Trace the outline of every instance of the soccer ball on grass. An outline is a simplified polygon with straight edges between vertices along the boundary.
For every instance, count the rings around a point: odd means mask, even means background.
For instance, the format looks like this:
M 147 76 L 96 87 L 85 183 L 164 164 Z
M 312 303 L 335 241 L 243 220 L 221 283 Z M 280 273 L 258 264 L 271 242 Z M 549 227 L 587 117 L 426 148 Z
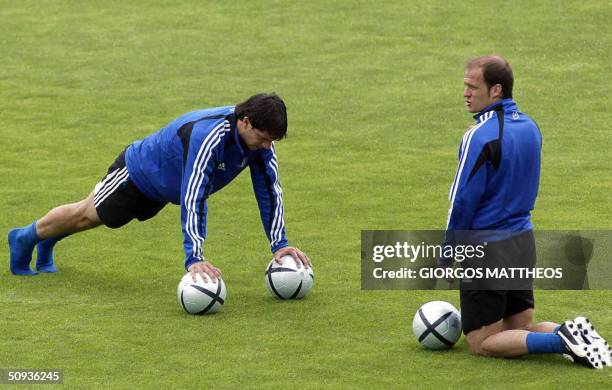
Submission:
M 427 349 L 446 349 L 451 347 L 457 342 L 461 335 L 461 319 L 460 314 L 452 304 L 442 301 L 432 301 L 421 306 L 416 313 L 413 320 L 413 332 L 418 341 Z
M 282 264 L 278 264 L 275 260 L 270 261 L 265 272 L 265 283 L 268 290 L 274 297 L 281 299 L 300 299 L 307 295 L 312 287 L 314 280 L 314 276 L 312 268 L 306 268 L 301 264 L 299 268 L 292 256 L 286 255 L 281 258 Z
M 177 295 L 178 301 L 185 311 L 191 314 L 209 314 L 216 313 L 224 303 L 227 295 L 226 287 L 222 279 L 218 278 L 214 283 L 209 277 L 205 281 L 200 274 L 196 274 L 196 282 L 193 281 L 191 272 L 189 272 L 184 275 L 179 283 L 177 290 Z

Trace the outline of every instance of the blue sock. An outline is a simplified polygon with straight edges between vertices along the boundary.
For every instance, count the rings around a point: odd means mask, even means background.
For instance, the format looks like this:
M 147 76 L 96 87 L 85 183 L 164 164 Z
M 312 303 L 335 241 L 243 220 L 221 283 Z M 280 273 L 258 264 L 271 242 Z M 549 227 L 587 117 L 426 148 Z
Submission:
M 561 338 L 558 334 L 552 333 L 538 333 L 532 332 L 527 335 L 526 341 L 528 354 L 550 353 L 563 353 L 564 349 L 563 344 Z
M 42 240 L 37 234 L 36 229 L 36 220 L 28 226 L 23 227 L 19 229 L 18 238 L 22 244 L 34 247 L 38 242 Z
M 8 236 L 10 255 L 10 268 L 12 273 L 18 275 L 32 275 L 37 274 L 29 269 L 29 264 L 30 264 L 34 247 L 41 239 L 36 232 L 36 220 L 31 224 L 21 228 L 17 228 L 10 231 Z
M 69 235 L 67 234 L 56 237 L 52 237 L 39 242 L 37 246 L 37 258 L 36 267 L 38 271 L 43 272 L 57 272 L 57 269 L 54 264 L 54 260 L 53 251 L 55 244 Z

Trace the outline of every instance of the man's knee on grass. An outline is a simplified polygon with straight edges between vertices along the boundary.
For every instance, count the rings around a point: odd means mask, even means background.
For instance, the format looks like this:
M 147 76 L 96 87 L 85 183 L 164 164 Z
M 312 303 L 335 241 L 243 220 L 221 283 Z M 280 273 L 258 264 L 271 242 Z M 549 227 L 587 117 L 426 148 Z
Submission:
M 474 340 L 470 341 L 466 338 L 466 341 L 468 345 L 470 353 L 474 355 L 483 356 L 490 356 L 490 355 L 489 351 L 484 347 L 486 340 L 478 341 Z
M 502 331 L 502 319 L 492 324 L 487 325 L 475 330 L 469 331 L 465 337 L 467 343 L 471 354 L 483 356 L 492 356 L 492 350 L 493 346 L 491 344 L 492 340 L 491 337 Z

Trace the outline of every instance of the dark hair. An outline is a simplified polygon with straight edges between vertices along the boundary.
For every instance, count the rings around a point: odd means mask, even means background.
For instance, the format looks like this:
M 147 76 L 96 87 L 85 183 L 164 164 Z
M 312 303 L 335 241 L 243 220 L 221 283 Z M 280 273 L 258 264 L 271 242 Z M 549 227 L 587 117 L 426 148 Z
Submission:
M 276 140 L 280 140 L 286 136 L 287 128 L 287 116 L 286 107 L 282 99 L 274 93 L 260 93 L 249 98 L 235 107 L 235 112 L 237 119 L 241 119 L 248 117 L 253 127 L 259 130 L 269 133 L 272 138 Z
M 502 88 L 502 98 L 512 98 L 513 85 L 514 81 L 512 69 L 507 60 L 498 55 L 489 55 L 476 58 L 469 61 L 466 66 L 466 69 L 478 68 L 482 69 L 484 80 L 489 88 L 497 84 L 500 84 Z

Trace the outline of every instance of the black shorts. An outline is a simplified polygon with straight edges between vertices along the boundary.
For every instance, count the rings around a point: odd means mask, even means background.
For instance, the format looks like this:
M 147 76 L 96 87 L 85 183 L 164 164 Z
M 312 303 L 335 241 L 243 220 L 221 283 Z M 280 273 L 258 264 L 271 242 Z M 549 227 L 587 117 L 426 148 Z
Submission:
M 123 150 L 109 168 L 107 173 L 95 187 L 94 192 L 94 204 L 99 217 L 106 227 L 113 228 L 118 228 L 126 224 L 135 218 L 141 221 L 149 219 L 156 215 L 166 204 L 155 201 L 148 198 L 140 191 L 132 181 L 129 176 L 125 162 L 125 150 Z
M 460 290 L 461 317 L 463 332 L 465 334 L 496 322 L 502 319 L 513 315 L 534 307 L 534 299 L 533 290 Z
M 474 280 L 468 283 L 461 281 L 460 296 L 462 325 L 464 334 L 534 307 L 533 278 L 505 280 L 494 279 Z M 499 267 L 505 268 L 510 267 L 535 267 L 536 262 L 535 241 L 532 231 L 527 231 L 509 239 L 488 243 L 484 259 L 476 259 L 464 262 L 463 267 L 475 267 L 482 266 L 494 268 Z

